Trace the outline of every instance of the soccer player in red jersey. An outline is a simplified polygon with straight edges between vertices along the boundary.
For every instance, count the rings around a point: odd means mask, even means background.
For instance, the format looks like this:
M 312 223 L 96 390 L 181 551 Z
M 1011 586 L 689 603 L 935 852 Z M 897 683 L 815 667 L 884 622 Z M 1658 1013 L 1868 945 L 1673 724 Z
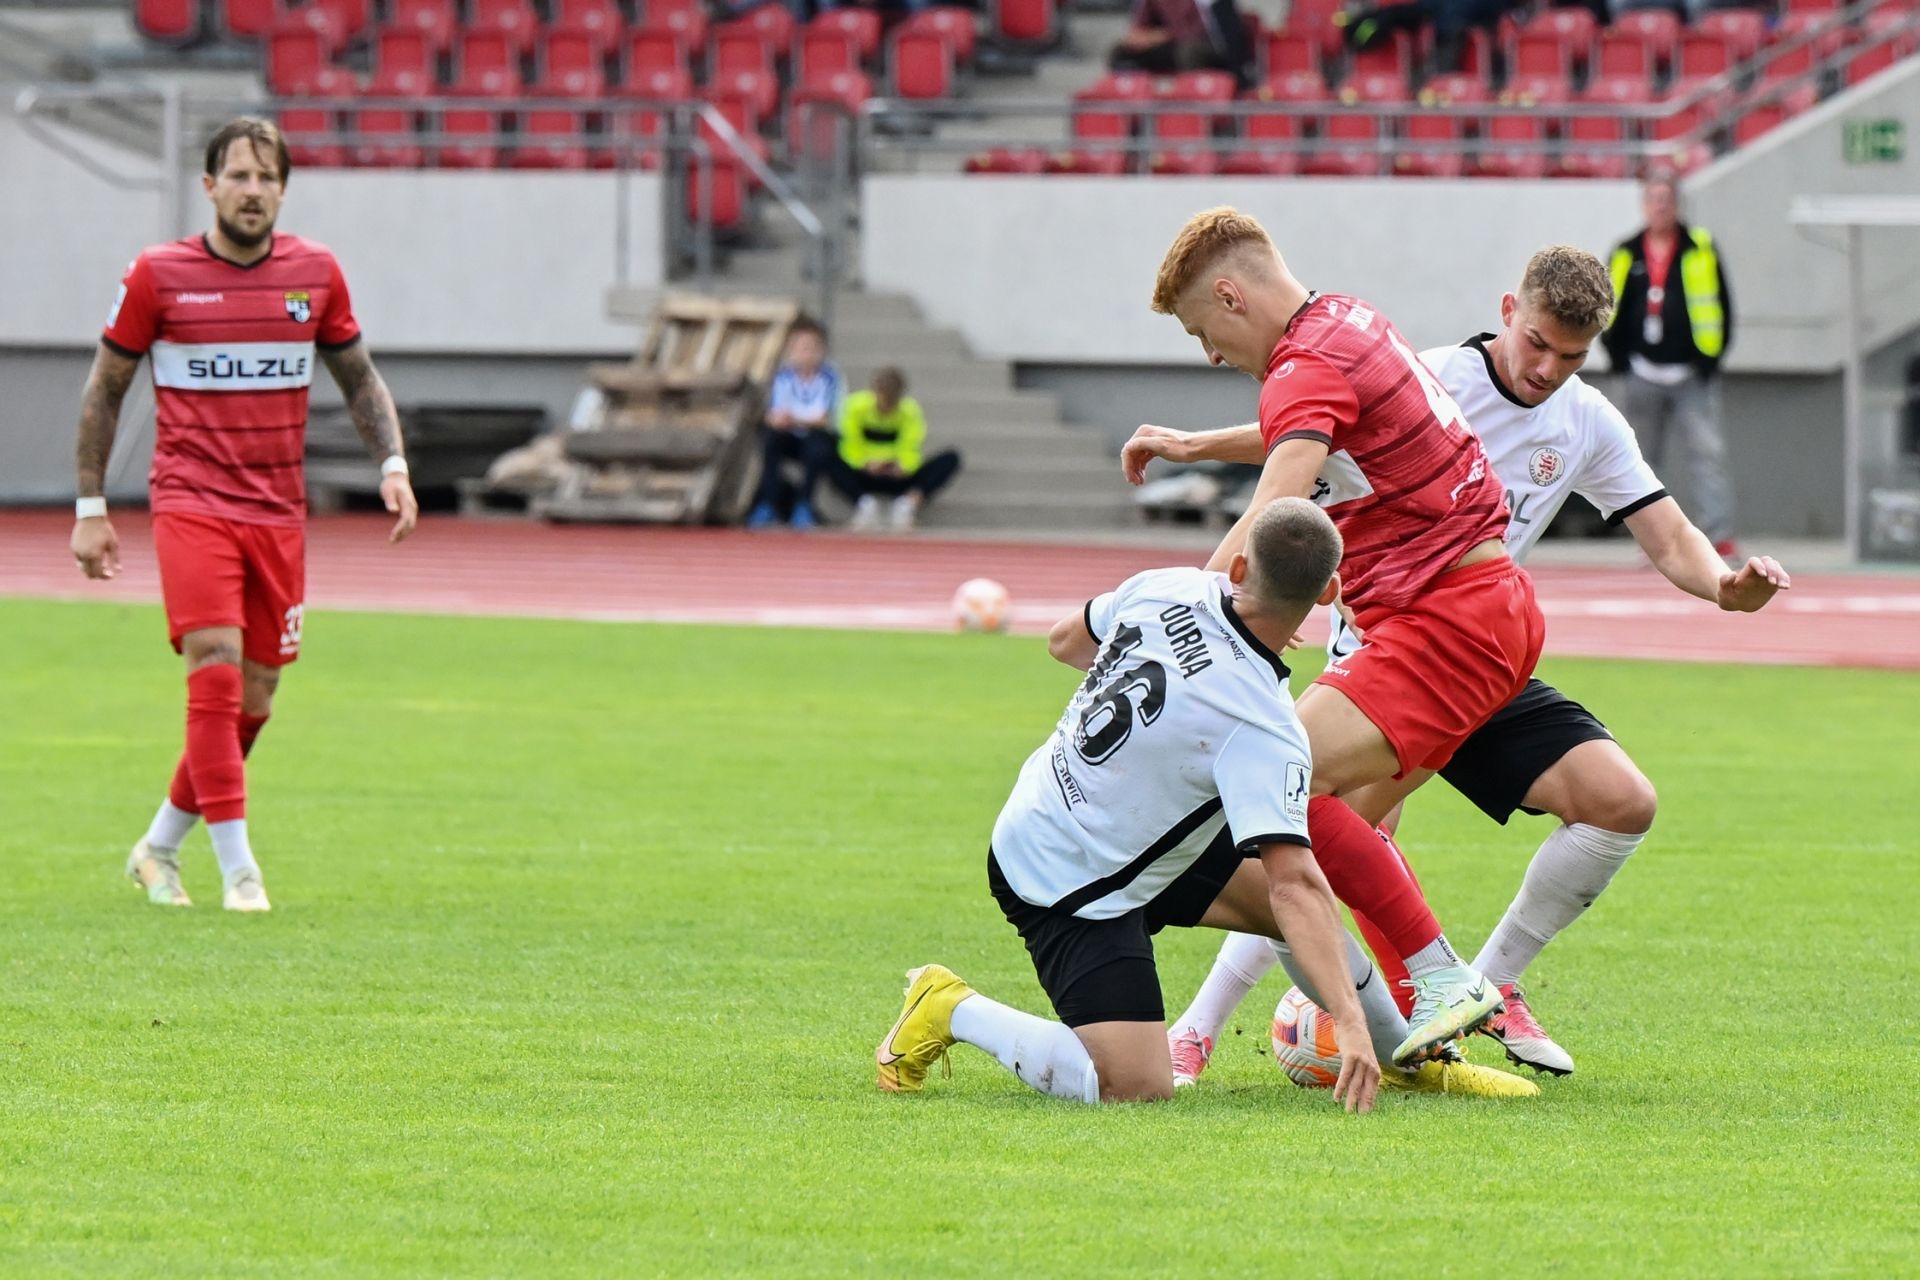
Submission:
M 281 668 L 298 657 L 303 625 L 305 497 L 302 464 L 309 389 L 316 351 L 345 396 L 355 427 L 380 466 L 382 502 L 398 517 L 389 539 L 397 543 L 414 529 L 418 516 L 393 399 L 363 344 L 340 267 L 325 246 L 274 230 L 290 168 L 286 144 L 270 122 L 241 118 L 221 127 L 207 146 L 203 184 L 216 217 L 207 234 L 143 250 L 124 275 L 83 395 L 77 446 L 77 505 L 71 552 L 88 578 L 111 578 L 119 570 L 118 540 L 105 510 L 104 481 L 122 400 L 143 355 L 150 358 L 158 422 L 148 489 L 169 634 L 187 669 L 186 744 L 166 799 L 129 859 L 128 872 L 156 904 L 191 905 L 179 876 L 178 848 L 196 821 L 205 818 L 223 876 L 226 909 L 263 912 L 270 907 L 246 833 L 244 760 L 267 720 Z
M 1309 291 L 1295 279 L 1259 222 L 1227 207 L 1190 218 L 1163 261 L 1153 296 L 1154 310 L 1178 317 L 1215 365 L 1228 364 L 1261 381 L 1260 426 L 1268 452 L 1254 501 L 1215 554 L 1214 566 L 1240 549 L 1251 517 L 1276 497 L 1305 495 L 1325 507 L 1344 538 L 1343 600 L 1366 639 L 1360 649 L 1330 666 L 1297 702 L 1314 753 L 1310 831 L 1317 857 L 1337 894 L 1390 939 L 1411 975 L 1415 997 L 1410 1033 L 1394 1056 L 1404 1063 L 1482 1024 L 1502 1007 L 1498 990 L 1456 956 L 1414 881 L 1372 828 L 1403 796 L 1447 762 L 1457 745 L 1524 688 L 1540 655 L 1545 628 L 1527 575 L 1507 557 L 1502 538 L 1509 518 L 1503 489 L 1457 406 L 1384 316 L 1362 299 Z M 1126 445 L 1122 464 L 1136 483 L 1150 459 L 1170 451 L 1168 439 L 1144 429 Z M 1350 796 L 1366 805 L 1361 815 L 1340 798 Z

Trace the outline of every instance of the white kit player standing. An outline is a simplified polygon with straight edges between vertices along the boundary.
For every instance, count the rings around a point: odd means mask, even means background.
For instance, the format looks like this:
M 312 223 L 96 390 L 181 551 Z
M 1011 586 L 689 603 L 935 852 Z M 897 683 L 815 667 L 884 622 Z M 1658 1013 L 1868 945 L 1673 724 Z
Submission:
M 1732 572 L 1645 463 L 1630 425 L 1605 396 L 1576 376 L 1612 312 L 1612 282 L 1596 256 L 1558 245 L 1533 255 L 1518 291 L 1502 297 L 1502 332 L 1421 353 L 1421 360 L 1454 399 L 1480 439 L 1509 497 L 1508 553 L 1522 562 L 1568 497 L 1579 492 L 1612 522 L 1625 524 L 1656 569 L 1681 590 L 1730 611 L 1755 612 L 1790 580 L 1772 557 L 1754 557 Z M 1526 968 L 1550 940 L 1589 907 L 1649 832 L 1657 806 L 1653 787 L 1596 716 L 1537 678 L 1463 744 L 1439 775 L 1496 821 L 1505 824 L 1515 810 L 1561 818 L 1530 863 L 1519 892 L 1472 966 L 1500 985 L 1508 1005 L 1482 1032 L 1502 1042 L 1512 1061 L 1560 1076 L 1573 1072 L 1573 1058 L 1540 1028 L 1517 984 Z M 1229 939 L 1208 979 L 1171 1034 L 1177 1079 L 1184 1084 L 1198 1076 L 1229 1013 L 1275 961 L 1265 940 L 1241 935 Z M 1263 445 L 1256 425 L 1202 433 L 1171 433 L 1184 441 L 1175 460 L 1259 461 Z M 1329 654 L 1349 653 L 1361 640 L 1337 617 Z M 1370 936 L 1387 976 L 1397 977 L 1395 959 Z

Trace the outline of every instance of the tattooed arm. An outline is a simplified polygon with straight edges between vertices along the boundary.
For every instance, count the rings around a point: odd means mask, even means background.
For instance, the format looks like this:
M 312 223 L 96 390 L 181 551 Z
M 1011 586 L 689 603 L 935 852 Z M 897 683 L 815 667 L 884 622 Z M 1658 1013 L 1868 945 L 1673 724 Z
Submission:
M 374 365 L 364 341 L 356 341 L 344 348 L 320 352 L 342 393 L 356 431 L 377 463 L 397 457 L 404 461 L 404 447 L 396 409 L 390 391 Z M 402 470 L 383 474 L 380 491 L 385 508 L 399 516 L 389 540 L 396 543 L 411 533 L 417 523 L 418 507 L 407 472 Z
M 81 498 L 103 497 L 106 474 L 123 400 L 138 367 L 139 357 L 129 357 L 103 344 L 98 349 L 83 394 L 76 451 L 76 495 Z M 112 578 L 119 570 L 117 536 L 105 514 L 76 521 L 70 544 L 76 561 L 88 578 Z

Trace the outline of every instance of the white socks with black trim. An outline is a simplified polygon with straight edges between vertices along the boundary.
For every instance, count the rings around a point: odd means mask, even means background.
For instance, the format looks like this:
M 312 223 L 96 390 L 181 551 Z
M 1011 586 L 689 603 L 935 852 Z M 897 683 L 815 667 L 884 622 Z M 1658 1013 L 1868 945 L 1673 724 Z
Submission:
M 956 1040 L 979 1048 L 991 1055 L 1029 1087 L 1057 1098 L 1086 1103 L 1099 1103 L 1100 1091 L 1096 1069 L 1082 1042 L 1070 1027 L 1008 1007 L 976 993 L 961 1000 L 954 1009 L 950 1028 Z
M 1472 966 L 1497 985 L 1515 982 L 1550 940 L 1588 909 L 1648 834 L 1613 833 L 1586 823 L 1560 826 L 1545 839 L 1529 865 L 1520 890 Z

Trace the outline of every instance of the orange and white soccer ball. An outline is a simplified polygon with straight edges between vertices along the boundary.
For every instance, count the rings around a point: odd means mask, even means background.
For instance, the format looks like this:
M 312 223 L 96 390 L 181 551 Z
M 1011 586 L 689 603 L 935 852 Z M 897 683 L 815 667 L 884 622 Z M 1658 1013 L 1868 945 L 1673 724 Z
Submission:
M 1334 1018 L 1315 1005 L 1298 987 L 1287 990 L 1277 1006 L 1272 1023 L 1272 1045 L 1276 1063 L 1294 1083 L 1304 1088 L 1331 1088 L 1338 1079 L 1341 1063 Z
M 974 578 L 963 583 L 955 593 L 952 606 L 956 629 L 977 632 L 1003 632 L 1010 623 L 1011 603 L 1007 590 L 1000 582 L 987 578 Z

